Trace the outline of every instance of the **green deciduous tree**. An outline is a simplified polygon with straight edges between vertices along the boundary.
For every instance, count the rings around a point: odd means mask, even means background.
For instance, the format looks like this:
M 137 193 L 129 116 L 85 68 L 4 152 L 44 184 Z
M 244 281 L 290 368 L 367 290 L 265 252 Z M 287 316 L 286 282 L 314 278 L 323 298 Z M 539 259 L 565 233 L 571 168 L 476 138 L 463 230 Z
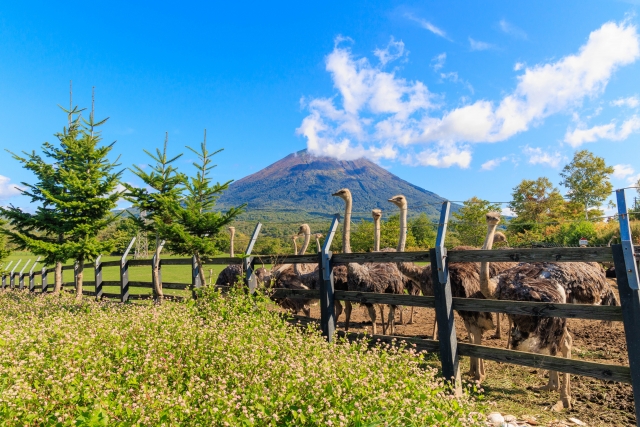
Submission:
M 425 213 L 421 213 L 418 217 L 409 220 L 408 226 L 409 232 L 415 240 L 416 246 L 422 249 L 426 249 L 434 247 L 437 234 L 436 231 L 437 226 L 430 220 Z
M 508 227 L 510 231 L 517 233 L 522 233 L 526 231 L 533 233 L 538 233 L 544 228 L 547 223 L 551 223 L 560 219 L 563 215 L 565 202 L 558 189 L 554 187 L 549 179 L 545 177 L 541 177 L 536 180 L 530 180 L 524 179 L 513 189 L 511 202 L 508 207 L 518 216 L 509 222 Z
M 585 219 L 589 219 L 589 209 L 599 207 L 607 198 L 610 194 L 613 188 L 609 180 L 610 176 L 614 171 L 613 167 L 607 166 L 604 159 L 595 155 L 587 150 L 580 150 L 575 153 L 572 161 L 564 167 L 560 175 L 563 179 L 561 185 L 567 187 L 569 191 L 568 197 L 570 201 L 579 204 L 583 206 Z
M 106 119 L 99 122 L 94 121 L 93 108 L 88 121 L 81 117 L 82 110 L 76 107 L 62 110 L 67 113 L 69 125 L 56 135 L 59 141 L 57 145 L 47 142 L 43 144 L 43 157 L 34 152 L 21 155 L 11 154 L 36 176 L 37 182 L 33 184 L 24 183 L 23 195 L 28 196 L 37 207 L 34 215 L 15 207 L 3 208 L 2 212 L 10 221 L 12 228 L 5 232 L 15 244 L 45 258 L 47 264 L 56 264 L 55 292 L 59 291 L 62 282 L 61 269 L 62 262 L 70 258 L 78 261 L 76 296 L 82 297 L 84 262 L 93 260 L 102 253 L 110 252 L 113 246 L 110 241 L 101 241 L 97 236 L 115 219 L 111 212 L 120 196 L 116 189 L 121 173 L 113 171 L 117 165 L 106 158 L 114 145 L 100 146 L 101 137 L 96 128 L 105 123 Z
M 241 214 L 246 205 L 232 208 L 225 213 L 212 211 L 217 199 L 232 181 L 228 181 L 222 184 L 213 182 L 210 176 L 211 170 L 216 166 L 212 164 L 212 157 L 223 149 L 211 152 L 206 149 L 206 130 L 199 151 L 186 147 L 197 155 L 199 161 L 194 164 L 198 172 L 185 183 L 185 196 L 175 210 L 177 219 L 175 222 L 158 224 L 158 229 L 161 235 L 167 237 L 169 249 L 174 253 L 178 254 L 195 256 L 198 262 L 201 283 L 205 283 L 204 272 L 200 257 L 216 255 L 217 251 L 214 238 L 224 226 L 232 222 L 234 218 Z
M 486 222 L 485 215 L 489 212 L 496 211 L 500 212 L 500 206 L 496 204 L 492 204 L 488 201 L 478 198 L 475 196 L 463 202 L 463 206 L 458 211 L 453 213 L 456 222 L 452 224 L 452 230 L 461 245 L 465 245 L 478 247 L 481 246 L 486 235 Z

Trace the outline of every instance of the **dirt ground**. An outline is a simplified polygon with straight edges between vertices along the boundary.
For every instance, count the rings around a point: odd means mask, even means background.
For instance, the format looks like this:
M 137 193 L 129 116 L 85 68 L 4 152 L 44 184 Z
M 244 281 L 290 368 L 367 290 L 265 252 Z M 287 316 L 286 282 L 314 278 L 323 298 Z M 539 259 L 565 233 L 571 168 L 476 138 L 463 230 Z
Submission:
M 571 376 L 573 409 L 562 413 L 553 413 L 550 408 L 559 399 L 557 392 L 537 391 L 533 388 L 547 384 L 546 372 L 542 370 L 489 361 L 485 361 L 487 379 L 483 384 L 484 398 L 496 411 L 521 417 L 525 415 L 533 416 L 542 424 L 551 424 L 553 420 L 566 420 L 571 417 L 584 421 L 588 426 L 620 426 L 635 425 L 635 414 L 632 389 L 630 385 L 577 376 Z M 569 319 L 569 329 L 573 339 L 572 358 L 628 366 L 628 357 L 622 322 L 605 323 L 600 321 Z M 397 314 L 396 335 L 429 338 L 432 332 L 435 313 L 433 309 L 415 308 L 414 323 L 401 325 Z M 371 322 L 364 307 L 354 305 L 350 331 L 372 333 Z M 502 339 L 491 338 L 495 331 L 485 333 L 483 345 L 506 348 L 508 323 L 505 316 L 502 322 Z M 463 321 L 456 315 L 456 331 L 458 340 L 465 341 L 467 336 Z M 472 380 L 465 373 L 468 369 L 468 357 L 462 357 L 463 379 Z M 316 304 L 311 311 L 311 317 L 319 319 L 319 308 Z M 344 315 L 338 321 L 338 329 L 344 329 Z M 404 319 L 408 321 L 410 308 L 404 308 Z M 378 318 L 378 334 L 383 332 Z M 440 363 L 434 358 L 434 367 Z

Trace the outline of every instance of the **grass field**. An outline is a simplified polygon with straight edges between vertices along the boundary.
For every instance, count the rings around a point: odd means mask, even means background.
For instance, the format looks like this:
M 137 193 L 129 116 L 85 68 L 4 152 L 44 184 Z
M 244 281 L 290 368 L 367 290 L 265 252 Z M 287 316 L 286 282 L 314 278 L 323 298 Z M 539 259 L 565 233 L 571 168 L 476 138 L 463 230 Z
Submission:
M 191 269 L 189 265 L 168 265 L 162 267 L 162 278 L 164 282 L 191 284 Z M 22 260 L 16 271 L 22 269 L 27 261 L 31 260 L 25 271 L 30 269 L 37 257 L 28 252 L 13 252 L 5 261 L 5 265 L 13 261 L 9 269 L 13 269 L 17 261 Z M 131 266 L 129 270 L 129 281 L 151 282 L 151 266 Z M 119 267 L 103 267 L 103 281 L 120 281 Z M 214 282 L 219 274 L 225 267 L 224 265 L 210 265 L 205 267 L 206 277 Z M 73 270 L 64 270 L 63 275 L 63 282 L 67 288 L 74 285 Z M 85 282 L 94 281 L 95 273 L 93 264 L 85 266 Z M 151 295 L 151 288 L 130 287 L 130 293 L 138 295 Z M 188 296 L 190 291 L 166 289 L 164 293 L 169 295 Z M 111 293 L 120 293 L 119 287 L 113 286 L 104 286 L 104 292 Z M 101 260 L 105 262 L 121 260 L 119 256 L 103 256 Z M 54 282 L 54 273 L 50 272 L 48 276 L 48 282 L 51 288 Z M 178 258 L 186 258 L 183 256 L 175 256 L 167 255 L 161 259 Z M 94 291 L 93 285 L 86 285 L 83 290 Z M 41 285 L 40 277 L 36 275 L 36 287 Z M 41 269 L 43 265 L 39 263 L 35 269 Z M 74 265 L 71 261 L 64 265 Z

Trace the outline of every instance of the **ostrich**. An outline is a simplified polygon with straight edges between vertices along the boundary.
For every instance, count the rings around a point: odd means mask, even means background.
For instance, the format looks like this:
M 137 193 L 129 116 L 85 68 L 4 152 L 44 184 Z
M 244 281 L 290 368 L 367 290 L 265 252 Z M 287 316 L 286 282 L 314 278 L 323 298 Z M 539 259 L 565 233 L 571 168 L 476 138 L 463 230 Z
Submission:
M 402 294 L 404 290 L 404 281 L 402 276 L 395 265 L 390 263 L 367 263 L 363 264 L 351 263 L 347 263 L 347 286 L 350 291 L 388 293 Z M 331 195 L 342 198 L 345 202 L 345 218 L 343 230 L 343 242 L 346 243 L 345 248 L 347 253 L 350 252 L 350 221 L 352 205 L 352 197 L 350 191 L 345 188 Z M 373 335 L 377 333 L 376 328 L 376 311 L 372 304 L 365 304 L 372 322 Z M 395 306 L 390 305 L 389 319 L 390 333 L 395 334 Z M 398 250 L 404 247 L 406 236 L 400 236 L 400 240 L 398 246 Z M 383 333 L 386 334 L 387 326 L 382 318 Z
M 483 261 L 480 268 L 480 286 L 482 294 L 489 299 L 562 303 L 567 303 L 567 293 L 562 283 L 577 280 L 581 281 L 582 273 L 579 263 L 554 264 L 550 263 L 536 263 L 530 264 L 522 263 L 491 278 L 489 268 L 489 262 Z M 567 329 L 566 318 L 548 318 L 518 315 L 508 315 L 515 327 L 512 336 L 512 345 L 515 350 L 526 351 L 555 356 L 559 350 L 566 359 L 571 357 L 572 338 Z M 564 373 L 560 390 L 560 400 L 553 408 L 557 410 L 571 407 L 570 384 L 569 374 Z M 488 230 L 483 249 L 491 249 L 496 228 L 500 220 L 500 214 L 495 212 L 486 214 Z M 547 389 L 557 388 L 557 373 L 550 373 L 550 380 Z
M 237 264 L 233 264 L 224 268 L 218 276 L 215 285 L 218 286 L 229 286 L 233 285 L 238 282 L 241 277 L 243 272 L 242 265 Z M 231 226 L 228 229 L 230 233 L 230 257 L 233 258 L 234 256 L 234 247 L 235 227 Z
M 322 233 L 316 233 L 314 237 L 315 237 L 316 242 L 317 252 L 320 253 L 322 248 L 321 246 L 320 239 L 321 237 L 322 239 L 323 235 Z
M 479 263 L 453 263 L 448 266 L 453 297 L 464 298 L 485 298 L 480 291 Z M 485 331 L 495 328 L 492 313 L 459 311 L 458 315 L 463 319 L 470 343 L 480 344 Z M 422 267 L 409 262 L 400 262 L 396 264 L 401 273 L 420 284 L 423 296 L 434 296 L 433 284 L 430 264 Z M 470 374 L 478 381 L 482 381 L 485 377 L 484 362 L 480 358 L 470 357 Z M 492 263 L 490 272 L 492 276 L 513 266 L 513 263 Z M 474 250 L 475 248 L 467 246 L 458 246 L 454 250 Z M 434 322 L 432 339 L 436 339 L 437 329 L 437 323 Z M 499 232 L 500 240 L 506 240 L 503 234 Z

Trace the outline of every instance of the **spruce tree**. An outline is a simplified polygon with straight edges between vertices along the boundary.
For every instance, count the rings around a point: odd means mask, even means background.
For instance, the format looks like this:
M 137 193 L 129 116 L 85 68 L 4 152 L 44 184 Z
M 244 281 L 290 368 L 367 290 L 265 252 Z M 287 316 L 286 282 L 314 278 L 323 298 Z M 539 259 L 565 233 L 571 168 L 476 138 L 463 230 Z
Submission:
M 232 222 L 235 217 L 242 213 L 246 204 L 229 209 L 226 213 L 213 211 L 216 201 L 223 191 L 227 189 L 232 180 L 222 183 L 214 183 L 210 177 L 210 172 L 216 165 L 212 164 L 212 157 L 223 149 L 211 152 L 206 149 L 206 130 L 199 151 L 186 147 L 197 156 L 199 161 L 193 163 L 197 170 L 196 175 L 185 182 L 185 196 L 176 210 L 177 221 L 169 224 L 165 223 L 157 224 L 160 234 L 167 237 L 169 250 L 176 254 L 196 256 L 199 267 L 199 272 L 201 283 L 205 283 L 204 271 L 201 260 L 202 256 L 214 256 L 217 252 L 214 238 L 224 226 Z
M 81 299 L 84 275 L 84 262 L 93 260 L 101 254 L 113 250 L 112 242 L 99 240 L 97 235 L 116 219 L 112 212 L 120 196 L 116 189 L 122 172 L 114 172 L 117 164 L 109 161 L 107 157 L 114 143 L 100 147 L 101 137 L 96 128 L 105 123 L 107 119 L 95 122 L 93 108 L 88 121 L 83 119 L 78 108 L 63 109 L 69 116 L 69 127 L 56 135 L 60 144 L 43 143 L 43 157 L 34 153 L 25 153 L 26 157 L 14 156 L 38 177 L 39 181 L 32 185 L 27 184 L 23 194 L 31 197 L 33 202 L 39 203 L 35 215 L 12 206 L 2 211 L 9 219 L 15 230 L 5 232 L 19 245 L 39 255 L 44 255 L 48 263 L 55 262 L 59 267 L 66 259 L 73 259 L 78 263 L 76 296 Z M 56 287 L 58 291 L 61 278 L 56 270 Z
M 163 150 L 156 149 L 155 155 L 145 150 L 143 151 L 155 161 L 155 165 L 148 165 L 151 169 L 149 173 L 145 172 L 142 168 L 135 166 L 130 170 L 144 182 L 146 188 L 140 188 L 124 183 L 127 192 L 125 196 L 140 213 L 136 220 L 139 228 L 149 233 L 155 234 L 156 239 L 155 260 L 158 261 L 161 249 L 160 240 L 167 237 L 160 234 L 159 224 L 169 225 L 176 220 L 186 177 L 171 164 L 183 155 L 179 154 L 172 158 L 167 157 L 168 134 L 166 134 Z M 156 302 L 161 302 L 163 298 L 162 284 L 159 278 L 159 265 L 155 263 L 153 267 L 154 285 L 153 291 Z

